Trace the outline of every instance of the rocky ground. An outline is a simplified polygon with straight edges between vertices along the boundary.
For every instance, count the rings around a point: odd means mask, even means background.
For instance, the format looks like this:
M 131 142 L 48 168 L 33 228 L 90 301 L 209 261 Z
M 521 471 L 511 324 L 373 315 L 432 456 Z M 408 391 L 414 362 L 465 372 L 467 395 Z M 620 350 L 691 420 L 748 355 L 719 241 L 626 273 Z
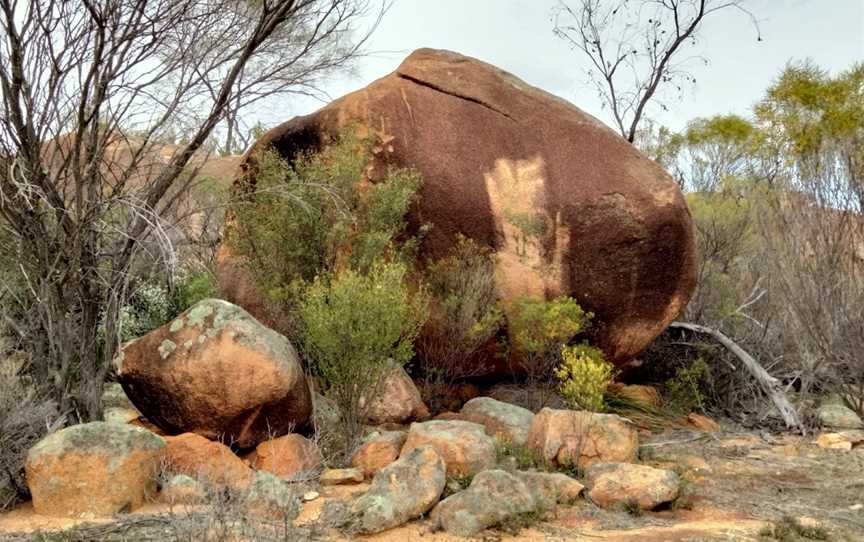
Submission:
M 669 430 L 644 440 L 640 452 L 643 464 L 675 470 L 684 481 L 681 497 L 671 508 L 644 512 L 623 508 L 605 510 L 583 499 L 541 514 L 528 515 L 477 535 L 482 540 L 606 540 L 614 541 L 794 540 L 822 539 L 852 542 L 864 539 L 864 446 L 849 450 L 820 448 L 812 437 L 742 433 L 709 434 L 682 430 Z M 0 516 L 0 540 L 179 540 L 191 528 L 182 524 L 209 521 L 215 537 L 219 522 L 207 507 L 173 507 L 149 504 L 133 513 L 98 522 L 44 517 L 34 514 L 31 505 L 27 504 Z M 305 487 L 320 494 L 319 498 L 305 503 L 289 539 L 346 540 L 350 538 L 328 527 L 325 511 L 329 503 L 365 494 L 370 484 L 340 486 Z M 461 538 L 441 532 L 433 532 L 431 521 L 427 517 L 375 535 L 355 537 L 379 541 L 447 541 Z M 797 534 L 792 524 L 805 528 Z

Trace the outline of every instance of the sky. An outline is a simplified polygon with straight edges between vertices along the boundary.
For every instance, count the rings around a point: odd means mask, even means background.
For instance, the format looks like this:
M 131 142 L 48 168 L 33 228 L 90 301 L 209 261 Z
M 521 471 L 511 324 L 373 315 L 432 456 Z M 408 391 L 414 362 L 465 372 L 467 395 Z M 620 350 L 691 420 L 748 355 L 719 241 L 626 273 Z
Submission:
M 587 59 L 552 34 L 551 12 L 559 0 L 392 0 L 392 4 L 368 44 L 369 54 L 358 60 L 353 74 L 338 76 L 329 81 L 324 90 L 334 98 L 360 88 L 394 70 L 411 51 L 423 47 L 448 49 L 486 61 L 514 74 L 528 83 L 564 98 L 606 122 L 611 122 L 584 73 Z M 788 61 L 808 59 L 832 73 L 837 73 L 864 59 L 864 0 L 744 0 L 747 6 L 757 18 L 763 41 L 757 41 L 757 33 L 746 17 L 733 10 L 719 12 L 706 19 L 696 51 L 710 60 L 709 66 L 696 65 L 692 72 L 698 82 L 682 100 L 668 102 L 670 111 L 650 110 L 648 116 L 664 125 L 680 130 L 692 118 L 725 113 L 747 114 Z M 288 97 L 259 112 L 265 125 L 271 126 L 297 115 L 310 113 L 324 105 L 315 99 Z

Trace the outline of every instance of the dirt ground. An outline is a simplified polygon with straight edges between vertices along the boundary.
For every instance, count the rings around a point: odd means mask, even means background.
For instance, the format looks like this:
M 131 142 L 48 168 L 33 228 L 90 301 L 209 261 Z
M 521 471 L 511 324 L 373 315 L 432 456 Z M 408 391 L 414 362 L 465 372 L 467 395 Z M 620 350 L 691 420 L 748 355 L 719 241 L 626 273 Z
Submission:
M 789 516 L 804 525 L 820 525 L 830 541 L 864 542 L 864 447 L 849 451 L 827 450 L 816 447 L 812 438 L 751 433 L 710 435 L 681 430 L 670 430 L 647 439 L 642 446 L 643 463 L 673 469 L 683 476 L 685 496 L 672 508 L 634 516 L 625 511 L 605 511 L 584 500 L 573 506 L 561 507 L 515 533 L 499 529 L 486 531 L 477 538 L 486 541 L 558 541 L 675 542 L 774 540 L 764 535 L 765 529 Z M 14 542 L 29 540 L 68 542 L 83 540 L 184 540 L 177 529 L 167 527 L 172 519 L 194 516 L 195 510 L 171 510 L 153 503 L 131 514 L 97 522 L 50 518 L 35 515 L 28 503 L 0 517 L 0 540 Z M 319 488 L 322 497 L 306 504 L 295 523 L 298 528 L 284 539 L 352 540 L 318 522 L 326 503 L 363 492 L 368 485 Z M 419 520 L 381 534 L 353 539 L 380 542 L 450 542 L 458 538 L 432 531 L 428 521 Z M 808 540 L 793 534 L 784 541 Z

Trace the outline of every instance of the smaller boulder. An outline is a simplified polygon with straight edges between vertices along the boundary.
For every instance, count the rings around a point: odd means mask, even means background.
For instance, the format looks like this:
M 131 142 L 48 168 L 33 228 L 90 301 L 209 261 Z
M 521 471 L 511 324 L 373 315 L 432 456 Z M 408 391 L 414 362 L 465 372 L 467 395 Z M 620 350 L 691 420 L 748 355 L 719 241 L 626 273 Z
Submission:
M 354 453 L 351 459 L 351 465 L 362 470 L 366 477 L 372 477 L 380 470 L 389 465 L 398 459 L 401 449 L 405 442 L 407 433 L 399 431 L 390 431 L 372 434 Z
M 300 498 L 293 492 L 290 485 L 278 477 L 266 471 L 259 471 L 255 474 L 245 501 L 247 510 L 254 515 L 268 519 L 293 521 L 299 515 L 301 506 Z
M 462 537 L 470 537 L 487 528 L 497 525 L 514 516 L 535 511 L 538 507 L 538 503 L 525 483 L 518 477 L 501 470 L 487 470 L 478 474 L 467 489 L 451 496 L 440 502 L 432 511 L 431 518 L 434 525 L 452 535 Z
M 432 446 L 420 446 L 403 453 L 400 459 L 381 470 L 375 475 L 370 489 L 352 504 L 350 514 L 352 521 L 351 529 L 360 533 L 372 534 L 399 526 L 428 512 L 438 501 L 444 489 L 446 481 L 445 464 Z
M 721 431 L 721 426 L 714 420 L 707 416 L 696 413 L 690 413 L 685 419 L 685 424 L 697 430 L 708 433 L 716 433 Z
M 617 415 L 592 413 L 584 411 L 562 410 L 544 408 L 535 416 L 526 441 L 526 447 L 539 455 L 548 462 L 562 466 L 574 465 L 584 469 L 596 462 L 607 461 L 636 462 L 638 453 L 638 432 L 630 421 Z
M 422 400 L 420 393 L 413 381 L 401 366 L 394 365 L 377 388 L 373 398 L 367 406 L 361 398 L 361 408 L 365 408 L 368 423 L 372 425 L 379 425 L 391 423 L 403 424 L 409 421 L 428 418 L 430 414 L 428 409 Z
M 531 491 L 541 508 L 550 510 L 556 504 L 571 504 L 578 500 L 585 487 L 578 481 L 562 473 L 530 472 L 518 471 L 514 473 Z
M 187 475 L 180 474 L 174 476 L 164 484 L 160 493 L 159 498 L 162 503 L 173 505 L 191 505 L 204 503 L 207 499 L 207 492 L 205 486 L 199 481 Z
M 816 444 L 820 447 L 826 449 L 832 449 L 848 451 L 858 447 L 864 448 L 864 431 L 856 431 L 845 431 L 833 433 L 822 433 L 817 437 Z
M 674 471 L 627 463 L 604 462 L 594 464 L 585 471 L 590 490 L 587 495 L 597 505 L 604 508 L 610 508 L 620 504 L 633 504 L 644 510 L 652 510 L 660 505 L 675 500 L 679 495 L 680 481 L 678 476 Z
M 249 458 L 254 468 L 267 471 L 285 480 L 294 480 L 314 477 L 321 467 L 322 463 L 322 456 L 316 444 L 310 440 L 298 434 L 290 434 L 260 443 Z
M 360 469 L 354 468 L 347 468 L 343 469 L 325 469 L 321 474 L 318 481 L 323 485 L 327 486 L 340 485 L 347 485 L 361 483 L 364 479 L 364 474 Z
M 864 429 L 864 423 L 858 415 L 851 409 L 841 404 L 828 403 L 830 404 L 824 404 L 817 410 L 817 415 L 821 423 L 825 427 L 840 429 Z
M 489 435 L 520 446 L 525 444 L 535 413 L 522 407 L 499 401 L 490 397 L 478 397 L 470 400 L 462 407 L 461 414 L 463 419 L 483 425 Z
M 65 517 L 102 516 L 131 511 L 141 506 L 145 499 L 156 494 L 156 478 L 165 448 L 165 441 L 152 433 L 134 426 L 102 422 L 92 422 L 68 427 L 48 435 L 31 448 L 27 455 L 25 466 L 26 480 L 32 496 L 34 510 L 39 514 Z
M 473 475 L 485 470 L 494 468 L 496 463 L 496 450 L 494 440 L 486 434 L 485 429 L 482 425 L 465 421 L 429 421 L 429 422 L 412 423 L 405 443 L 401 451 L 402 456 L 414 449 L 423 446 L 431 446 L 444 461 L 448 476 L 466 476 Z
M 204 480 L 218 487 L 226 487 L 234 489 L 247 489 L 253 475 L 252 470 L 224 444 L 217 442 L 211 441 L 195 433 L 185 433 L 180 435 L 164 437 L 167 442 L 165 458 L 165 470 L 171 473 L 184 474 L 198 480 Z

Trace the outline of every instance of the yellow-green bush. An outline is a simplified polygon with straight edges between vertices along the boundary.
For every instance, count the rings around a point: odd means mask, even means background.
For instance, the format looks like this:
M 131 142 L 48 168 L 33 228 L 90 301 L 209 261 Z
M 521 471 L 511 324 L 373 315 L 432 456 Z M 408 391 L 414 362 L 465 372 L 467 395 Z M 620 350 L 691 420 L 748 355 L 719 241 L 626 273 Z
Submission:
M 560 364 L 554 369 L 554 373 L 560 382 L 560 389 L 561 393 L 571 408 L 577 408 L 597 412 L 605 411 L 604 396 L 607 387 L 612 380 L 614 370 L 612 365 L 606 361 L 601 351 L 586 344 L 571 346 L 562 347 L 562 358 Z

